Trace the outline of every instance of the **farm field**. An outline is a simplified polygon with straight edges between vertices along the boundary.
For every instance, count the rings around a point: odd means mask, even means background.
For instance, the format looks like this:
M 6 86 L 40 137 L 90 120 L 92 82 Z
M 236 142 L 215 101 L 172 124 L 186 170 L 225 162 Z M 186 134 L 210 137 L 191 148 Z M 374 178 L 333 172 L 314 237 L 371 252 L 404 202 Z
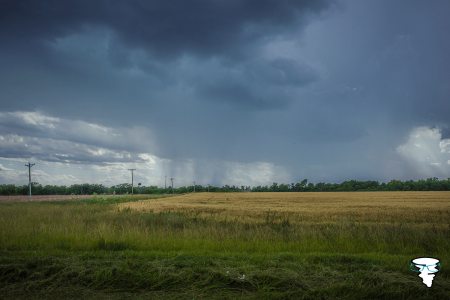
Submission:
M 53 201 L 65 201 L 70 200 L 91 199 L 96 197 L 99 198 L 105 198 L 109 197 L 114 198 L 114 195 L 32 195 L 32 202 Z M 0 203 L 6 203 L 27 202 L 31 201 L 29 195 L 25 196 L 26 195 L 14 195 L 8 196 L 0 195 Z M 137 197 L 137 199 L 150 198 L 154 195 L 139 194 L 132 197 Z M 124 197 L 131 197 L 131 195 L 116 195 L 115 197 L 121 198 Z
M 333 224 L 350 218 L 359 224 L 394 224 L 407 223 L 411 225 L 426 226 L 450 227 L 450 192 L 434 192 L 364 192 L 292 193 L 194 193 L 167 199 L 146 200 L 130 203 L 123 203 L 118 205 L 120 210 L 126 207 L 134 210 L 148 212 L 165 212 L 169 211 L 194 214 L 199 217 L 212 217 L 216 220 L 232 219 L 241 222 L 255 223 L 266 222 L 268 216 L 275 222 L 287 219 L 293 224 Z
M 32 202 L 51 201 L 61 201 L 81 199 L 88 199 L 94 197 L 93 195 L 32 195 Z M 7 196 L 1 195 L 0 198 L 0 203 L 8 203 L 25 202 L 29 202 L 30 200 L 30 196 L 28 195 L 17 195 Z M 114 195 L 103 195 L 100 197 L 111 197 Z
M 450 192 L 328 192 L 324 193 L 195 193 L 183 195 L 163 195 L 83 200 L 0 204 L 0 294 L 7 298 L 52 299 L 60 298 L 113 299 L 137 298 L 146 299 L 409 299 L 450 298 Z M 435 257 L 441 260 L 442 269 L 435 277 L 432 288 L 427 288 L 409 266 L 411 260 L 417 257 Z

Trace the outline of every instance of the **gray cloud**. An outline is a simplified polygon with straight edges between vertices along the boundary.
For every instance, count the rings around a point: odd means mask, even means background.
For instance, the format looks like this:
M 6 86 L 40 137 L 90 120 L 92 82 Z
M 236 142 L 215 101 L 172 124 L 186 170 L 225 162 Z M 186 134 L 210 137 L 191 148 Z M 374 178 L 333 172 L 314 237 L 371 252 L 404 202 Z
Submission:
M 444 139 L 450 139 L 450 128 L 446 127 L 448 128 L 442 128 L 441 131 L 441 138 Z
M 332 1 L 288 1 L 253 0 L 237 1 L 208 1 L 204 0 L 188 1 L 143 1 L 137 0 L 124 2 L 106 1 L 49 1 L 2 1 L 2 10 L 0 27 L 4 29 L 0 31 L 3 36 L 14 40 L 18 38 L 51 40 L 73 34 L 83 30 L 83 26 L 104 26 L 114 31 L 120 43 L 132 48 L 143 48 L 159 58 L 172 58 L 184 53 L 209 56 L 229 52 L 242 52 L 260 39 L 273 35 L 291 33 L 304 23 L 309 15 L 317 14 L 331 6 Z
M 238 64 L 231 66 L 227 66 L 223 64 L 216 65 L 214 69 L 214 73 L 205 78 L 203 74 L 197 75 L 195 87 L 197 95 L 207 101 L 220 101 L 236 105 L 249 110 L 258 110 L 286 108 L 289 103 L 293 101 L 297 89 L 307 85 L 319 79 L 320 77 L 314 68 L 303 61 L 299 62 L 293 59 L 279 58 L 271 60 L 265 59 L 252 60 L 244 64 Z
M 245 69 L 247 76 L 264 84 L 278 85 L 283 86 L 295 86 L 300 87 L 319 79 L 314 68 L 304 62 L 298 62 L 292 59 L 279 58 L 269 62 L 251 62 L 249 67 Z
M 426 168 L 412 160 L 420 156 L 412 155 L 407 159 L 395 149 L 401 146 L 414 147 L 409 134 L 418 128 L 439 126 L 443 142 L 448 136 L 449 117 L 450 43 L 446 36 L 450 22 L 446 14 L 450 7 L 448 1 L 385 1 L 367 2 L 354 0 L 336 1 L 198 1 L 0 1 L 0 106 L 1 156 L 12 159 L 35 157 L 45 161 L 104 166 L 110 163 L 137 164 L 144 163 L 139 154 L 146 153 L 172 162 L 158 165 L 159 172 L 179 172 L 180 176 L 206 176 L 220 182 L 234 174 L 240 180 L 258 181 L 253 173 L 260 165 L 269 164 L 273 173 L 261 181 L 283 178 L 331 181 L 358 179 L 389 180 L 396 176 L 420 178 L 438 168 L 442 174 L 448 170 L 443 156 Z M 425 139 L 426 143 L 434 143 L 434 139 Z M 131 155 L 119 158 L 120 153 Z M 440 149 L 435 145 L 427 149 Z
M 138 157 L 138 152 L 157 152 L 155 136 L 148 130 L 144 128 L 110 128 L 80 121 L 73 121 L 45 116 L 39 113 L 18 112 L 14 113 L 0 113 L 0 152 L 2 157 L 11 158 L 32 157 L 45 161 L 71 163 L 85 163 L 128 162 L 141 161 Z

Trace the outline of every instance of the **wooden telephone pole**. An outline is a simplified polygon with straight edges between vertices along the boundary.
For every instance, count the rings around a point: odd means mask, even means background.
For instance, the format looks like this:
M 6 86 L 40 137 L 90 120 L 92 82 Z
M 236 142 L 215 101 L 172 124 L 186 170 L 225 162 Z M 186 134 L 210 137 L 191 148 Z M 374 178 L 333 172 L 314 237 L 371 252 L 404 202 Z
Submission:
M 137 169 L 129 169 L 127 170 L 131 170 L 132 174 L 132 197 L 134 193 L 133 186 L 133 171 Z
M 30 199 L 30 203 L 31 201 L 31 167 L 35 165 L 36 164 L 31 164 L 29 161 L 29 164 L 24 166 L 29 167 L 29 185 Z

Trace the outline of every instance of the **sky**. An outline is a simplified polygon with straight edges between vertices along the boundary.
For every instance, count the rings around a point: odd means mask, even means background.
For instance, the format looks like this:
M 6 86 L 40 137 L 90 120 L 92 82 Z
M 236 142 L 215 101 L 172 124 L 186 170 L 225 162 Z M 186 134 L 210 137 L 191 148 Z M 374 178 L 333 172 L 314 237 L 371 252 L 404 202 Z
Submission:
M 403 180 L 450 177 L 450 17 L 450 1 L 388 0 L 302 0 L 130 0 L 126 1 L 90 0 L 0 0 L 0 184 L 28 185 L 28 162 L 36 164 L 31 168 L 32 181 L 45 185 L 65 185 L 95 183 L 111 186 L 122 183 L 131 183 L 131 169 L 135 169 L 134 184 L 168 186 L 172 177 L 175 187 L 193 185 L 226 185 L 249 186 L 296 183 L 306 179 L 310 182 L 340 183 L 351 180 L 388 182 L 393 179 Z

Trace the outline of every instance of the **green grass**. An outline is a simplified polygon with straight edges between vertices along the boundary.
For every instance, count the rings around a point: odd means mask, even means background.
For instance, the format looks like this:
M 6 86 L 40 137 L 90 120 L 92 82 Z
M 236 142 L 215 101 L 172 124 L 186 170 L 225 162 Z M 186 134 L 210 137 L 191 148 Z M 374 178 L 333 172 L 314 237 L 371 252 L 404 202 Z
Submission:
M 450 291 L 448 281 L 450 273 L 444 270 L 436 277 L 432 288 L 428 289 L 411 272 L 403 262 L 410 258 L 406 256 L 372 255 L 351 255 L 314 253 L 302 254 L 282 253 L 275 255 L 247 254 L 236 255 L 218 254 L 214 256 L 190 255 L 182 253 L 148 252 L 136 252 L 132 251 L 114 252 L 60 252 L 49 255 L 42 252 L 0 253 L 0 294 L 7 298 L 25 298 L 29 299 L 56 298 L 74 299 L 81 296 L 93 299 L 99 298 L 122 299 L 134 294 L 137 299 L 199 299 L 203 298 L 214 299 L 408 299 L 447 299 Z
M 355 222 L 351 215 L 329 224 L 292 224 L 287 217 L 281 217 L 268 212 L 259 222 L 248 223 L 238 218 L 217 218 L 218 214 L 212 211 L 209 215 L 195 213 L 168 211 L 159 213 L 135 211 L 123 205 L 121 209 L 114 204 L 140 200 L 135 197 L 100 198 L 72 201 L 0 204 L 0 299 L 193 299 L 425 299 L 450 298 L 450 269 L 445 266 L 450 260 L 450 228 L 442 226 L 396 225 Z M 435 277 L 432 288 L 427 288 L 418 276 L 409 269 L 409 260 L 421 256 L 438 257 L 441 261 L 442 269 Z

